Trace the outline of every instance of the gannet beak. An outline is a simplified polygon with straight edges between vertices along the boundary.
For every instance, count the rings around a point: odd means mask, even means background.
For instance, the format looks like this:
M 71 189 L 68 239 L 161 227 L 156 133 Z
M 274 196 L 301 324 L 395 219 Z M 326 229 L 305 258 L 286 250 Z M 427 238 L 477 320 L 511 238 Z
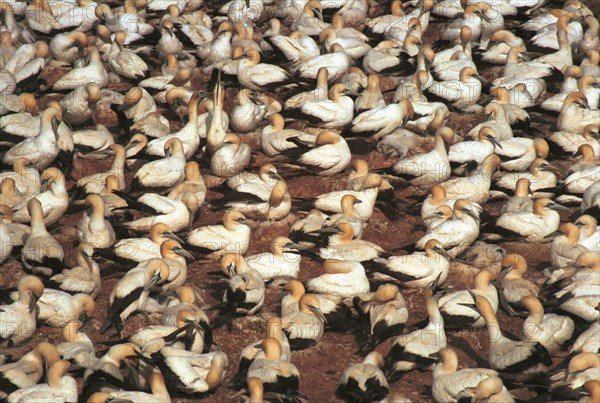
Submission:
M 323 323 L 327 323 L 327 321 L 325 317 L 321 311 L 317 308 L 313 306 L 308 306 L 308 307 L 317 317 L 323 321 Z
M 29 312 L 33 312 L 36 306 L 37 299 L 33 293 L 32 293 L 29 299 Z
M 489 140 L 496 146 L 500 148 L 501 149 L 503 149 L 502 145 L 499 142 L 494 136 L 488 135 L 487 138 Z
M 179 255 L 189 259 L 193 261 L 194 260 L 195 260 L 194 256 L 186 250 L 182 248 L 175 248 L 174 251 Z
M 185 242 L 179 237 L 174 233 L 170 231 L 166 232 L 164 232 L 163 235 L 167 238 L 174 240 L 180 243 L 181 244 L 185 244 Z
M 275 300 L 276 302 L 280 302 L 283 298 L 289 294 L 289 291 L 285 289 L 283 289 L 277 296 Z

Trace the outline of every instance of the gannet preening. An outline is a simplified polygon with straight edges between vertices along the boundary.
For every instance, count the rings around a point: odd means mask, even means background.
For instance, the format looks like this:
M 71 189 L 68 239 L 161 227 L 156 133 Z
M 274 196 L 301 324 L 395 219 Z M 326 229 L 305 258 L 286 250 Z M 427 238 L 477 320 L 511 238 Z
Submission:
M 292 349 L 303 349 L 312 346 L 320 341 L 323 335 L 325 322 L 326 320 L 323 314 L 320 310 L 319 300 L 316 295 L 310 294 L 304 294 L 297 303 L 298 309 L 282 316 L 283 329 L 288 339 Z
M 454 257 L 466 250 L 475 240 L 479 234 L 479 214 L 481 210 L 480 206 L 465 199 L 459 199 L 454 203 L 453 212 L 453 219 L 447 221 L 437 226 L 432 228 L 421 238 L 416 243 L 417 248 L 426 250 L 427 243 L 435 239 L 449 256 Z
M 446 126 L 437 130 L 435 137 L 434 147 L 432 151 L 426 154 L 420 154 L 413 157 L 399 161 L 392 168 L 394 174 L 409 178 L 410 182 L 415 185 L 430 185 L 442 182 L 450 177 L 450 166 L 448 156 L 448 146 L 453 142 L 454 136 L 454 131 Z
M 71 376 L 67 374 L 71 365 L 68 361 L 60 360 L 53 364 L 48 371 L 47 383 L 28 386 L 20 389 L 14 392 L 9 395 L 7 401 L 12 403 L 36 400 L 41 401 L 77 401 L 78 393 L 76 380 Z
M 336 395 L 344 400 L 361 401 L 367 401 L 380 400 L 388 394 L 388 383 L 383 373 L 380 368 L 383 364 L 383 358 L 380 353 L 373 351 L 366 356 L 362 363 L 354 364 L 345 370 L 343 375 L 336 390 Z
M 526 337 L 520 341 L 515 341 L 503 336 L 499 323 L 488 300 L 482 296 L 475 296 L 477 308 L 484 319 L 488 330 L 490 342 L 489 357 L 490 366 L 494 369 L 508 377 L 514 378 L 525 377 L 546 371 L 545 366 L 549 366 L 552 362 L 549 352 L 540 341 L 532 341 Z
M 289 343 L 283 331 L 283 323 L 280 317 L 274 316 L 267 321 L 266 326 L 267 333 L 265 338 L 251 343 L 244 347 L 241 352 L 238 373 L 236 376 L 236 382 L 246 378 L 248 369 L 256 358 L 260 358 L 260 354 L 262 351 L 262 342 L 267 338 L 273 338 L 279 341 L 282 349 L 281 358 L 289 361 L 291 357 L 291 352 Z
M 32 350 L 25 354 L 17 361 L 0 365 L 0 375 L 4 381 L 0 390 L 0 395 L 4 400 L 10 394 L 15 391 L 38 383 L 42 378 L 46 365 L 50 367 L 60 360 L 60 357 L 56 347 L 52 344 L 47 342 L 39 342 Z
M 250 228 L 247 224 L 247 220 L 244 214 L 236 210 L 229 210 L 223 216 L 223 225 L 212 225 L 195 229 L 190 232 L 187 239 L 187 243 L 212 258 L 218 258 L 227 252 L 231 252 L 244 254 L 248 247 L 250 236 Z
M 496 225 L 501 228 L 517 234 L 531 242 L 539 241 L 549 234 L 557 230 L 560 222 L 560 216 L 554 209 L 565 209 L 565 207 L 546 198 L 543 198 L 535 200 L 532 212 L 526 212 L 504 213 L 498 220 Z
M 366 331 L 366 335 L 362 336 L 364 339 L 360 346 L 362 352 L 371 351 L 376 346 L 391 337 L 401 334 L 407 322 L 409 313 L 406 302 L 397 286 L 392 284 L 386 284 L 379 287 L 376 292 L 372 293 L 359 294 L 353 298 L 353 305 L 365 322 Z
M 143 262 L 136 267 L 128 271 L 114 287 L 111 292 L 109 299 L 109 305 L 107 309 L 107 318 L 103 324 L 101 329 L 102 333 L 112 327 L 118 332 L 122 331 L 123 322 L 133 313 L 144 308 L 146 302 L 150 292 L 151 288 L 166 281 L 169 276 L 169 265 L 161 259 L 155 258 Z
M 498 292 L 495 286 L 491 283 L 496 277 L 491 271 L 481 270 L 475 278 L 475 288 L 472 290 L 462 290 L 448 293 L 440 297 L 438 301 L 438 306 L 448 328 L 454 328 L 463 329 L 469 327 L 481 327 L 485 326 L 485 320 L 468 305 L 473 303 L 471 293 L 478 295 L 483 295 L 490 303 L 495 313 L 497 311 L 499 302 Z
M 292 399 L 299 394 L 299 372 L 295 365 L 282 357 L 282 347 L 280 342 L 274 338 L 264 338 L 261 344 L 262 351 L 258 353 L 254 361 L 248 369 L 247 379 L 258 378 L 262 383 L 265 391 L 274 393 Z
M 569 340 L 573 334 L 575 327 L 574 321 L 568 317 L 550 313 L 545 315 L 541 302 L 535 297 L 530 295 L 522 298 L 521 303 L 529 312 L 529 315 L 524 322 L 523 327 L 525 336 L 529 341 L 538 342 L 545 347 L 549 354 L 554 354 L 560 350 L 563 344 Z
M 64 252 L 59 242 L 48 233 L 44 220 L 42 206 L 38 199 L 34 198 L 27 203 L 27 207 L 31 220 L 31 232 L 25 243 L 21 252 L 21 259 L 26 268 L 37 274 L 41 274 L 47 276 L 58 273 L 64 267 Z
M 432 238 L 427 241 L 424 246 L 424 252 L 416 252 L 410 255 L 396 256 L 389 257 L 384 263 L 385 269 L 381 273 L 398 280 L 406 287 L 415 288 L 421 288 L 437 279 L 441 284 L 447 279 L 450 262 L 450 257 L 440 241 Z
M 214 323 L 215 327 L 230 323 L 236 316 L 245 315 L 253 315 L 258 312 L 264 303 L 265 291 L 264 281 L 260 273 L 251 267 L 242 256 L 236 253 L 229 252 L 223 255 L 220 262 L 221 269 L 227 272 L 230 278 L 228 287 L 223 294 L 223 302 L 211 308 L 211 310 L 218 308 L 221 310 L 220 315 Z
M 480 368 L 467 368 L 458 370 L 458 358 L 456 353 L 450 346 L 439 351 L 440 362 L 434 366 L 433 373 L 433 394 L 435 401 L 460 401 L 460 399 L 475 399 L 488 397 L 497 401 L 514 402 L 514 399 L 503 384 L 499 374 L 495 370 Z M 482 393 L 488 392 L 487 397 Z
M 416 368 L 424 369 L 432 366 L 435 362 L 433 356 L 447 346 L 447 341 L 444 326 L 444 321 L 441 315 L 436 302 L 433 296 L 433 290 L 437 285 L 437 279 L 423 290 L 428 317 L 428 321 L 425 327 L 416 330 L 408 334 L 399 336 L 394 341 L 385 361 L 384 367 L 387 374 L 394 376 Z M 429 337 L 422 337 L 427 333 Z

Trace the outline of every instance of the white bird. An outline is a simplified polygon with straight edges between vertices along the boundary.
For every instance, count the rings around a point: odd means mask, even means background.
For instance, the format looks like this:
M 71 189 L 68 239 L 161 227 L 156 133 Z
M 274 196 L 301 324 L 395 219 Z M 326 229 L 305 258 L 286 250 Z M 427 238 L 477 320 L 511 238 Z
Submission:
M 481 94 L 482 85 L 481 78 L 472 67 L 464 67 L 460 72 L 458 80 L 452 80 L 436 82 L 426 89 L 427 92 L 449 103 L 455 108 L 466 110 L 472 109 L 476 102 L 478 101 Z
M 157 354 L 157 358 L 164 369 L 163 373 L 170 385 L 175 385 L 176 389 L 189 394 L 200 393 L 205 393 L 213 390 L 221 383 L 225 376 L 228 364 L 228 359 L 226 354 L 222 352 L 213 352 L 202 354 L 184 350 L 177 348 L 166 346 L 161 349 Z
M 31 220 L 31 232 L 25 243 L 21 252 L 21 260 L 26 268 L 34 272 L 48 276 L 57 272 L 64 266 L 64 252 L 62 247 L 58 241 L 48 233 L 44 220 L 43 213 L 40 201 L 34 198 L 27 203 L 27 207 Z
M 29 386 L 18 390 L 9 395 L 7 401 L 11 403 L 16 403 L 34 401 L 47 401 L 66 402 L 77 401 L 78 395 L 77 383 L 75 379 L 67 374 L 71 364 L 67 361 L 62 360 L 55 363 L 48 371 L 48 383 Z
M 550 354 L 554 354 L 560 350 L 563 345 L 571 338 L 575 329 L 575 323 L 571 318 L 551 313 L 545 314 L 541 303 L 537 297 L 529 295 L 524 297 L 520 303 L 530 312 L 523 324 L 523 329 L 525 337 L 529 340 L 540 343 Z
M 103 199 L 99 195 L 91 194 L 86 197 L 85 203 L 90 211 L 85 211 L 81 219 L 77 224 L 77 237 L 80 243 L 85 242 L 90 244 L 95 248 L 108 248 L 115 244 L 116 240 L 115 233 L 109 221 L 105 219 L 105 207 Z
M 368 110 L 361 113 L 353 119 L 351 131 L 356 134 L 362 135 L 367 134 L 371 135 L 373 139 L 377 140 L 391 133 L 414 116 L 414 111 L 412 103 L 408 100 L 404 100 L 397 103 L 389 104 L 389 105 Z
M 596 219 L 590 215 L 584 214 L 575 221 L 575 225 L 579 228 L 580 236 L 579 240 L 579 244 L 585 247 L 591 251 L 600 252 L 600 228 L 597 223 Z
M 0 365 L 0 375 L 3 379 L 3 385 L 0 393 L 0 397 L 4 399 L 11 393 L 22 388 L 37 384 L 41 379 L 44 374 L 45 365 L 51 366 L 60 359 L 57 349 L 54 345 L 47 342 L 40 342 L 30 351 L 22 356 L 16 361 Z
M 145 217 L 123 223 L 123 226 L 129 229 L 140 232 L 146 232 L 155 224 L 161 222 L 168 222 L 173 232 L 177 232 L 190 226 L 195 213 L 198 209 L 198 199 L 195 194 L 190 193 L 186 193 L 180 198 L 173 199 L 153 193 L 146 193 L 134 200 L 129 196 L 121 192 L 112 191 L 123 197 L 125 197 L 130 208 L 146 212 L 152 214 Z
M 323 131 L 318 134 L 314 140 L 314 147 L 300 155 L 297 161 L 306 166 L 313 168 L 320 175 L 335 175 L 347 168 L 351 161 L 351 153 L 348 145 L 344 138 L 338 134 L 332 131 Z
M 289 78 L 289 73 L 281 68 L 270 64 L 260 63 L 260 53 L 255 49 L 251 49 L 246 52 L 246 57 L 239 61 L 237 75 L 239 83 L 244 87 L 256 91 L 260 91 L 269 86 L 271 87 L 281 85 L 287 82 Z
M 101 327 L 102 334 L 112 327 L 118 332 L 122 330 L 124 321 L 133 313 L 144 308 L 151 288 L 166 281 L 169 276 L 169 265 L 161 259 L 150 259 L 129 270 L 118 282 L 112 289 L 109 298 L 109 304 L 107 308 L 107 317 Z
M 383 359 L 380 353 L 373 351 L 366 356 L 362 363 L 353 364 L 345 370 L 339 382 L 336 392 L 336 396 L 350 400 L 360 398 L 369 401 L 379 401 L 388 394 L 388 383 L 383 373 L 380 368 L 383 364 Z
M 560 222 L 560 215 L 553 209 L 564 209 L 564 207 L 546 198 L 542 198 L 535 200 L 532 212 L 526 212 L 506 213 L 499 217 L 496 223 L 497 226 L 520 235 L 530 242 L 541 241 L 544 237 L 558 229 Z
M 164 142 L 165 158 L 149 162 L 138 169 L 135 175 L 131 187 L 136 188 L 140 187 L 145 188 L 170 188 L 182 182 L 185 177 L 185 173 L 186 157 L 181 140 L 175 137 Z
M 62 120 L 62 113 L 59 108 L 49 107 L 42 113 L 41 117 L 39 133 L 20 142 L 5 153 L 2 159 L 3 163 L 8 164 L 13 164 L 17 158 L 26 157 L 39 171 L 46 168 L 57 158 L 59 151 L 59 147 L 57 141 L 58 137 L 56 130 L 58 122 Z
M 233 210 L 226 212 L 223 216 L 223 225 L 211 225 L 195 229 L 188 234 L 187 241 L 188 244 L 198 248 L 206 253 L 213 258 L 219 258 L 223 253 L 233 252 L 244 254 L 248 247 L 251 232 L 244 214 L 238 211 Z
M 340 80 L 346 73 L 350 65 L 350 58 L 345 49 L 340 43 L 334 43 L 330 49 L 330 53 L 323 54 L 303 62 L 296 68 L 296 74 L 303 79 L 316 80 L 318 75 L 318 71 L 323 67 L 326 67 L 328 71 L 328 80 L 335 82 Z M 332 31 L 323 31 L 327 33 Z
M 478 165 L 481 164 L 486 157 L 498 151 L 496 147 L 500 148 L 504 147 L 498 141 L 495 136 L 496 132 L 492 126 L 483 126 L 479 131 L 476 141 L 462 141 L 452 145 L 450 147 L 448 155 L 449 161 L 462 164 L 471 161 L 476 161 Z
M 410 333 L 399 336 L 395 339 L 389 352 L 385 359 L 384 367 L 387 374 L 395 374 L 409 371 L 415 368 L 424 369 L 434 365 L 435 359 L 431 357 L 447 346 L 447 341 L 444 326 L 444 320 L 440 313 L 430 287 L 425 287 L 423 291 L 428 318 L 427 325 Z M 431 285 L 435 287 L 436 281 Z
M 443 181 L 449 178 L 451 174 L 447 151 L 448 144 L 452 143 L 454 138 L 454 131 L 447 127 L 442 127 L 436 131 L 434 146 L 433 150 L 425 154 L 419 154 L 410 158 L 404 159 L 397 162 L 392 169 L 394 173 L 411 178 L 411 183 L 417 186 L 435 184 Z
M 94 248 L 92 244 L 83 242 L 78 245 L 76 253 L 77 266 L 70 269 L 65 269 L 60 273 L 53 276 L 50 279 L 49 285 L 67 292 L 74 293 L 84 293 L 89 294 L 92 298 L 96 298 L 100 292 L 101 284 L 100 267 L 93 259 Z
M 211 157 L 210 164 L 211 171 L 214 175 L 225 178 L 229 178 L 242 172 L 249 165 L 251 157 L 251 151 L 249 145 L 241 142 L 240 138 L 236 135 L 232 133 L 224 135 L 221 145 L 214 150 Z
M 582 133 L 586 126 L 590 124 L 596 124 L 600 119 L 600 110 L 594 110 L 590 109 L 585 95 L 580 92 L 573 92 L 566 97 L 557 120 L 556 125 L 559 130 L 567 131 L 577 133 Z
M 478 169 L 468 176 L 455 178 L 440 183 L 446 190 L 447 197 L 453 199 L 463 198 L 475 203 L 484 203 L 489 197 L 489 191 L 493 174 L 499 168 L 501 161 L 499 157 L 495 154 L 491 154 L 483 160 Z
M 364 293 L 369 291 L 369 283 L 365 273 L 365 269 L 361 263 L 350 261 L 326 260 L 323 264 L 323 268 L 326 273 L 307 281 L 306 285 L 309 291 L 324 294 L 334 295 L 342 297 L 352 297 L 357 294 Z
M 475 290 L 462 290 L 445 294 L 439 298 L 438 303 L 440 311 L 446 322 L 448 327 L 463 329 L 470 326 L 475 328 L 479 328 L 485 326 L 485 320 L 469 305 L 473 305 L 473 298 L 471 293 L 484 296 L 490 303 L 494 312 L 498 309 L 499 298 L 497 289 L 491 283 L 496 277 L 494 273 L 486 270 L 481 270 L 475 278 Z
M 108 74 L 103 66 L 99 51 L 95 46 L 88 46 L 86 50 L 90 62 L 84 67 L 78 67 L 70 71 L 53 84 L 53 89 L 57 91 L 68 90 L 73 89 L 88 83 L 96 83 L 101 88 L 106 87 L 109 81 Z
M 482 368 L 465 368 L 458 371 L 458 358 L 456 353 L 452 348 L 448 347 L 439 351 L 440 362 L 434 366 L 433 371 L 432 393 L 435 400 L 439 402 L 452 402 L 459 401 L 460 398 L 474 398 L 483 383 L 490 382 L 498 383 L 500 389 L 494 397 L 502 400 L 496 400 L 509 403 L 514 401 L 514 399 L 503 384 L 499 374 L 494 370 Z
M 38 314 L 38 320 L 50 327 L 55 327 L 64 328 L 70 321 L 80 319 L 84 322 L 88 319 L 92 317 L 95 310 L 95 303 L 92 297 L 87 294 L 81 293 L 73 295 L 63 291 L 46 288 L 44 292 L 37 302 Z
M 324 128 L 337 128 L 345 126 L 351 123 L 354 113 L 354 103 L 352 99 L 346 95 L 344 95 L 347 88 L 344 84 L 337 83 L 329 90 L 328 99 L 322 100 L 316 100 L 312 102 L 307 102 L 300 106 L 300 111 L 306 119 Z
M 249 266 L 258 272 L 266 282 L 275 278 L 286 277 L 297 278 L 300 268 L 301 258 L 297 250 L 299 246 L 295 244 L 288 238 L 279 236 L 273 239 L 271 243 L 271 252 L 265 252 L 248 256 L 245 258 Z
M 19 345 L 29 340 L 36 333 L 36 304 L 38 300 L 42 295 L 44 291 L 44 287 L 41 281 L 35 276 L 24 276 L 19 281 L 17 285 L 18 299 L 10 305 L 2 305 L 0 311 L 0 321 L 5 324 L 0 329 L 0 340 L 7 340 L 14 345 Z
M 438 241 L 449 256 L 454 257 L 466 250 L 475 240 L 479 234 L 479 220 L 480 206 L 465 199 L 459 199 L 454 204 L 453 210 L 454 216 L 452 220 L 449 220 L 433 228 L 417 241 L 416 246 L 419 249 L 424 249 L 429 241 L 434 239 Z

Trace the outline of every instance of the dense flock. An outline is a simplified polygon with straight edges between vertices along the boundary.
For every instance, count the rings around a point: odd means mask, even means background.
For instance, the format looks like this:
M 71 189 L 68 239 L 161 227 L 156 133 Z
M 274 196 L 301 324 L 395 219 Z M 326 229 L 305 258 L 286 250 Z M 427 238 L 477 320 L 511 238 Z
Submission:
M 474 402 L 557 401 L 600 402 L 600 46 L 597 2 L 578 0 L 215 0 L 31 0 L 0 0 L 0 402 L 134 402 L 219 401 Z

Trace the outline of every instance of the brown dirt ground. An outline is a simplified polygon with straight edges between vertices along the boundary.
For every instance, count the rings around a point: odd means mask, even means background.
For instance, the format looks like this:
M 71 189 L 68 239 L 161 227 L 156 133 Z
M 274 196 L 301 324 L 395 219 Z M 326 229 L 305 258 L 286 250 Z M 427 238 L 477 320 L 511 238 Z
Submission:
M 294 354 L 292 361 L 300 371 L 301 392 L 311 400 L 319 402 L 334 401 L 333 393 L 344 370 L 351 364 L 362 360 L 355 353 L 357 346 L 354 336 L 327 332 L 319 346 L 303 354 Z M 228 357 L 230 364 L 226 382 L 236 373 L 239 353 L 246 344 L 264 337 L 264 318 L 279 311 L 275 299 L 280 290 L 268 287 L 264 306 L 257 322 L 244 319 L 236 320 L 232 333 L 223 328 L 215 331 L 215 340 Z M 403 213 L 399 220 L 391 221 L 376 209 L 362 238 L 376 243 L 387 250 L 397 249 L 415 242 L 423 233 L 420 217 Z M 487 332 L 481 329 L 461 332 L 447 332 L 448 343 L 458 350 L 460 367 L 486 366 L 486 358 L 489 345 Z M 203 297 L 207 306 L 220 301 L 223 286 L 218 277 L 208 274 L 216 269 L 215 263 L 196 261 L 188 266 L 188 284 L 193 285 Z M 333 177 L 302 176 L 288 180 L 289 192 L 295 197 L 311 197 L 344 187 L 346 173 Z M 391 391 L 398 391 L 415 402 L 430 402 L 431 373 L 414 371 L 389 386 Z M 541 279 L 541 268 L 546 266 L 550 256 L 550 244 L 503 243 L 503 247 L 510 253 L 514 252 L 524 255 L 532 268 L 528 275 L 534 279 Z M 270 242 L 275 236 L 287 235 L 291 220 L 285 222 L 259 226 L 253 230 L 248 255 L 268 250 Z M 74 263 L 73 249 L 76 245 L 75 225 L 80 218 L 79 214 L 66 214 L 51 230 L 64 247 L 68 263 Z M 60 329 L 41 327 L 35 338 L 22 346 L 8 350 L 3 347 L 0 352 L 16 358 L 33 348 L 38 341 L 45 340 L 57 343 L 62 342 Z M 92 323 L 95 329 L 99 328 L 105 317 L 108 295 L 121 274 L 113 273 L 103 279 L 103 291 L 97 300 L 97 308 Z M 409 325 L 426 318 L 421 291 L 402 291 L 411 307 Z M 464 134 L 484 119 L 483 115 L 461 115 L 452 113 L 448 124 L 459 134 Z M 208 401 L 215 402 L 228 402 L 236 392 L 222 385 L 215 393 L 203 399 L 194 399 L 175 395 L 172 401 L 181 402 Z M 21 262 L 10 258 L 2 267 L 6 285 L 13 285 L 23 273 Z M 75 179 L 94 172 L 101 172 L 109 166 L 109 161 L 91 164 L 84 160 L 76 160 L 75 165 Z M 159 318 L 139 314 L 126 321 L 124 336 L 145 325 L 159 322 Z M 520 336 L 522 320 L 499 313 L 501 327 L 514 336 Z M 319 263 L 303 257 L 300 280 L 306 280 L 320 274 Z M 217 223 L 221 216 L 204 205 L 194 227 Z M 368 161 L 373 169 L 391 165 L 392 161 L 387 161 L 376 151 L 363 155 L 354 155 Z M 446 286 L 460 288 L 473 285 L 472 278 L 466 279 L 456 271 L 451 270 Z M 94 121 L 116 129 L 117 115 L 111 111 L 94 114 Z M 424 39 L 424 43 L 431 43 L 438 38 L 444 24 L 433 21 Z M 61 77 L 67 70 L 46 68 L 42 75 L 50 84 Z M 412 188 L 396 189 L 396 197 L 406 206 L 406 198 L 419 192 Z M 532 121 L 546 136 L 552 131 L 551 122 Z M 526 399 L 535 396 L 525 388 L 513 391 L 516 397 Z M 226 111 L 231 110 L 236 89 L 228 89 Z M 493 214 L 497 214 L 502 203 L 487 203 L 485 208 Z M 254 170 L 268 159 L 256 154 L 251 166 Z M 600 14 L 600 1 L 586 0 L 596 15 Z M 497 67 L 481 71 L 488 80 L 498 74 Z M 205 88 L 205 77 L 197 76 L 194 84 L 198 89 Z M 376 348 L 385 356 L 391 344 L 390 340 Z M 244 140 L 256 146 L 256 134 L 243 135 Z M 104 340 L 96 329 L 88 333 L 94 341 Z M 166 113 L 171 118 L 173 131 L 179 127 L 179 122 L 168 110 Z M 128 88 L 129 84 L 117 84 L 112 88 L 124 93 Z M 101 267 L 103 271 L 113 272 L 114 265 L 105 262 Z M 46 97 L 40 100 L 40 108 L 53 98 Z M 553 362 L 560 362 L 565 354 L 560 352 Z M 384 81 L 382 87 L 391 91 L 393 87 Z M 216 198 L 216 194 L 209 192 L 207 201 Z M 563 214 L 563 219 L 567 220 L 571 213 Z M 204 172 L 209 184 L 212 179 Z M 128 180 L 134 175 L 129 172 Z

